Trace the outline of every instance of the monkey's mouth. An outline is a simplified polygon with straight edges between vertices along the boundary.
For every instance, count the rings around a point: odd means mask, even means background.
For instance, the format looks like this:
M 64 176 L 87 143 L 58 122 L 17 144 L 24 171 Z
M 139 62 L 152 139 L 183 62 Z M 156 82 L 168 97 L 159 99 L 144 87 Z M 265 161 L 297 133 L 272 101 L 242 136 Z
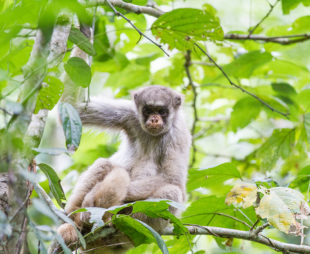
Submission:
M 157 135 L 155 134 L 160 134 L 163 130 L 164 129 L 162 125 L 146 125 L 146 129 L 148 133 L 149 131 L 149 133 L 155 135 L 153 134 Z

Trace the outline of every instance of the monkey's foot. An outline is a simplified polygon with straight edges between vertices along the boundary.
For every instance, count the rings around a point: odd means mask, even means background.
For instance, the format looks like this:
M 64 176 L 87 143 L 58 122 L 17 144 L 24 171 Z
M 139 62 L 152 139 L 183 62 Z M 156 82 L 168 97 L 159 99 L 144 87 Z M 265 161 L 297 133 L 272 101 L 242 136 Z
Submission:
M 68 245 L 70 244 L 78 241 L 78 236 L 76 232 L 74 227 L 70 224 L 69 223 L 65 223 L 60 226 L 57 231 L 62 237 L 66 245 Z

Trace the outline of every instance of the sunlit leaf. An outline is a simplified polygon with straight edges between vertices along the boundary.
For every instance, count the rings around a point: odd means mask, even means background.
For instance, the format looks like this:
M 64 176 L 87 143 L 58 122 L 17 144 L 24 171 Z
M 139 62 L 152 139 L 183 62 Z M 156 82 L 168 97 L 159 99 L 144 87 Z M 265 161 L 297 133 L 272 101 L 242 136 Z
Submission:
M 197 188 L 202 187 L 208 188 L 209 187 L 209 183 L 212 182 L 218 184 L 216 185 L 221 184 L 225 181 L 232 178 L 241 178 L 239 171 L 237 169 L 234 164 L 230 163 L 224 163 L 220 165 L 215 167 L 203 170 L 190 170 L 189 175 L 189 177 L 187 187 L 189 191 L 193 190 Z
M 45 109 L 52 110 L 57 103 L 63 93 L 64 85 L 60 80 L 52 76 L 47 76 L 44 81 L 40 90 L 37 100 L 35 111 L 34 113 L 39 113 L 37 112 L 41 109 Z
M 259 206 L 256 209 L 257 214 L 263 218 L 266 218 L 270 224 L 279 229 L 280 231 L 297 235 L 301 235 L 301 225 L 296 221 L 297 215 L 302 215 L 309 214 L 310 210 L 309 206 L 306 203 L 302 194 L 295 190 L 289 188 L 281 187 L 276 187 L 263 191 L 264 195 L 260 202 Z
M 180 50 L 183 50 L 192 48 L 194 42 L 202 40 L 204 41 L 212 39 L 215 40 L 222 40 L 223 36 L 223 32 L 218 18 L 215 16 L 214 9 L 209 5 L 203 10 L 196 9 L 190 8 L 184 8 L 176 9 L 172 11 L 166 13 L 161 16 L 153 23 L 152 28 L 152 33 L 156 36 L 160 38 L 162 43 L 166 43 L 172 48 L 176 48 Z
M 292 149 L 295 139 L 295 129 L 282 129 L 278 130 L 275 130 L 271 136 L 259 149 L 257 153 L 257 155 L 261 160 L 261 168 L 264 170 L 270 170 L 275 165 L 276 161 L 280 158 L 284 158 L 288 157 Z
M 71 57 L 64 66 L 66 72 L 70 78 L 77 86 L 88 87 L 91 81 L 91 71 L 90 67 L 82 58 L 76 57 Z
M 257 117 L 261 109 L 261 103 L 256 100 L 255 99 L 248 96 L 247 96 L 238 101 L 237 102 L 234 106 L 230 121 L 232 129 L 234 132 L 238 130 L 238 128 L 243 128 L 248 125 L 251 121 Z
M 257 198 L 257 188 L 255 184 L 245 182 L 241 182 L 241 183 L 236 184 L 228 194 L 226 198 L 225 203 L 229 205 L 233 204 L 237 206 L 241 205 L 244 209 L 245 208 L 252 206 L 255 202 Z

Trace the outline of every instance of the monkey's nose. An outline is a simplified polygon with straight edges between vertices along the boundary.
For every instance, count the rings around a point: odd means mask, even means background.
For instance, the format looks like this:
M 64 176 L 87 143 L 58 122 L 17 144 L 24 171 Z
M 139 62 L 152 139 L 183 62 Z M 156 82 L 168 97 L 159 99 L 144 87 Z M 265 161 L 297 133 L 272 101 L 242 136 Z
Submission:
M 152 124 L 157 124 L 158 123 L 158 119 L 156 118 L 152 118 L 151 121 Z

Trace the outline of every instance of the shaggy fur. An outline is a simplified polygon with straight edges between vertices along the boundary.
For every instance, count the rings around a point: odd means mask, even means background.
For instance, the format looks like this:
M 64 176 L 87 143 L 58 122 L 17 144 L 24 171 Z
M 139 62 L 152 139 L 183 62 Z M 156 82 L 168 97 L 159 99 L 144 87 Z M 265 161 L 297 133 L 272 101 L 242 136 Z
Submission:
M 168 199 L 183 203 L 186 198 L 186 188 L 187 169 L 191 140 L 191 136 L 186 126 L 180 106 L 182 101 L 181 95 L 168 88 L 160 86 L 152 86 L 138 90 L 133 95 L 134 101 L 118 100 L 109 100 L 101 98 L 93 99 L 85 109 L 84 105 L 80 107 L 80 114 L 83 124 L 92 125 L 123 131 L 123 138 L 119 150 L 109 159 L 98 159 L 80 178 L 66 206 L 66 212 L 69 213 L 81 207 L 97 206 L 106 208 L 126 202 L 155 198 Z M 170 111 L 161 132 L 155 134 L 148 130 L 143 119 L 141 111 L 145 105 L 162 106 Z M 58 230 L 67 244 L 77 239 L 73 232 L 73 228 L 64 223 Z M 147 218 L 143 215 L 136 215 L 160 232 L 167 224 L 164 220 Z M 74 219 L 79 228 L 83 225 L 83 215 L 76 214 Z M 176 209 L 171 209 L 172 213 L 176 213 Z

